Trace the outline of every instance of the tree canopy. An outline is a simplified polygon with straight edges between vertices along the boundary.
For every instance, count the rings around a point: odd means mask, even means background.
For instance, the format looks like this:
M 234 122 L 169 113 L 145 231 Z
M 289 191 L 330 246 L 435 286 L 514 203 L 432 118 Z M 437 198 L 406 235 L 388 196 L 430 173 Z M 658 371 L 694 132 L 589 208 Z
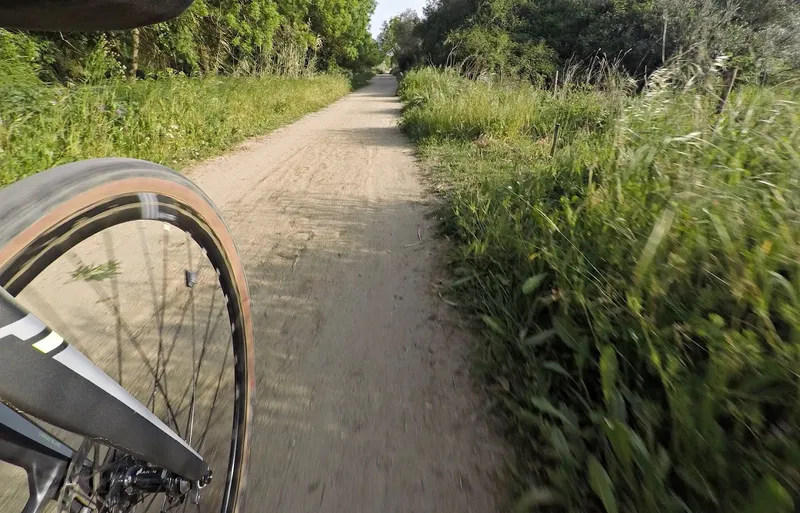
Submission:
M 368 25 L 375 7 L 375 0 L 196 0 L 184 14 L 172 21 L 129 31 L 83 34 L 38 33 L 23 35 L 0 30 L 0 54 L 24 45 L 26 62 L 36 62 L 47 80 L 87 80 L 96 75 L 123 74 L 155 75 L 167 72 L 181 72 L 186 74 L 245 73 L 272 71 L 295 74 L 308 70 L 344 68 L 351 69 L 374 66 L 384 59 L 368 31 Z M 20 37 L 29 39 L 26 44 L 20 43 Z
M 800 66 L 800 2 L 792 0 L 430 0 L 421 19 L 406 13 L 391 20 L 384 27 L 395 55 L 403 55 L 395 61 L 401 68 L 424 61 L 438 65 L 458 63 L 480 72 L 513 73 L 530 78 L 550 76 L 558 65 L 570 59 L 587 59 L 599 54 L 618 60 L 631 73 L 650 72 L 672 56 L 683 52 L 702 51 L 712 58 L 722 55 L 730 57 L 741 67 Z M 414 38 L 406 38 L 407 44 L 400 44 L 389 36 L 412 26 Z M 413 46 L 418 48 L 411 58 L 408 54 Z
M 384 22 L 378 41 L 382 49 L 391 59 L 393 64 L 405 69 L 414 65 L 421 53 L 421 40 L 416 31 L 421 21 L 417 13 L 412 9 L 408 9 Z

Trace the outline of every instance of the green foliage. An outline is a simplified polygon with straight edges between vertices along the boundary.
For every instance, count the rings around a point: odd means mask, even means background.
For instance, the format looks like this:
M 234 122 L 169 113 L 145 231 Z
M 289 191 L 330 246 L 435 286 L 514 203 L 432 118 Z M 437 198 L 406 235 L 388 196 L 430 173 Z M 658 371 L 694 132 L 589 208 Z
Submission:
M 475 368 L 492 386 L 519 458 L 517 471 L 526 479 L 519 508 L 545 505 L 558 511 L 680 512 L 793 511 L 800 494 L 800 403 L 797 370 L 800 366 L 800 282 L 798 206 L 800 195 L 800 92 L 796 80 L 774 87 L 746 86 L 733 94 L 723 115 L 715 114 L 722 83 L 719 60 L 714 67 L 674 64 L 656 72 L 641 95 L 629 97 L 617 78 L 590 90 L 580 80 L 553 93 L 522 84 L 470 81 L 453 72 L 426 69 L 410 72 L 402 83 L 405 130 L 417 141 L 445 196 L 442 227 L 455 244 L 451 256 L 453 274 L 452 295 L 483 322 L 484 340 L 477 349 Z M 554 123 L 562 126 L 554 159 L 549 157 Z
M 197 0 L 176 20 L 128 31 L 100 33 L 31 33 L 0 30 L 0 186 L 56 165 L 85 158 L 114 155 L 136 157 L 173 166 L 216 153 L 249 136 L 259 134 L 325 105 L 349 91 L 348 78 L 356 88 L 368 82 L 372 68 L 383 61 L 383 54 L 366 29 L 375 4 L 374 0 L 251 0 Z M 338 73 L 316 76 L 316 71 L 329 69 Z M 122 80 L 126 77 L 146 80 Z
M 460 53 L 467 61 L 467 67 L 480 71 L 493 71 L 502 73 L 512 52 L 513 44 L 511 37 L 506 31 L 494 26 L 475 25 L 467 28 L 454 30 L 449 34 L 447 42 L 457 47 Z
M 391 57 L 392 65 L 397 67 L 401 71 L 408 70 L 418 62 L 421 39 L 416 34 L 420 21 L 419 17 L 415 10 L 409 9 L 384 22 L 378 41 L 383 52 Z
M 25 68 L 49 82 L 91 82 L 134 71 L 141 77 L 149 78 L 179 73 L 189 76 L 214 74 L 247 75 L 278 72 L 298 76 L 312 72 L 342 67 L 355 71 L 371 68 L 383 60 L 368 31 L 368 24 L 375 5 L 374 0 L 254 0 L 246 2 L 235 0 L 196 0 L 186 12 L 174 20 L 138 29 L 137 36 L 131 31 L 87 34 L 69 33 L 1 34 L 0 51 L 6 55 L 0 72 L 13 65 L 16 69 Z
M 345 67 L 356 72 L 363 71 L 369 71 L 383 63 L 386 57 L 385 53 L 381 49 L 378 42 L 371 38 L 363 40 L 359 46 L 356 59 L 346 62 Z
M 121 156 L 145 159 L 173 167 L 216 154 L 247 137 L 264 133 L 328 104 L 350 91 L 345 76 L 321 75 L 300 79 L 278 77 L 189 79 L 182 77 L 171 77 L 155 81 L 113 81 L 98 85 L 35 87 L 0 86 L 0 186 L 57 165 L 93 157 Z
M 697 60 L 701 58 L 712 61 L 721 55 L 733 56 L 733 64 L 756 75 L 774 72 L 788 66 L 800 67 L 800 5 L 790 0 L 724 2 L 720 0 L 533 0 L 438 0 L 427 5 L 424 19 L 418 23 L 415 33 L 421 40 L 417 61 L 443 65 L 461 64 L 471 76 L 489 73 L 504 75 L 517 74 L 536 81 L 552 78 L 558 65 L 572 59 L 583 61 L 599 55 L 620 60 L 629 72 L 642 75 L 651 72 L 673 56 L 688 52 Z
M 369 21 L 375 7 L 375 0 L 316 0 L 308 3 L 308 13 L 310 27 L 323 40 L 323 50 L 326 60 L 338 63 L 356 60 L 362 43 L 370 38 L 368 31 Z
M 30 85 L 38 82 L 38 65 L 43 45 L 37 45 L 35 40 L 20 33 L 0 29 L 0 86 L 11 84 Z
M 80 76 L 81 81 L 92 84 L 98 84 L 108 79 L 121 78 L 124 76 L 124 69 L 111 52 L 108 41 L 104 35 L 100 35 L 94 45 L 85 56 Z

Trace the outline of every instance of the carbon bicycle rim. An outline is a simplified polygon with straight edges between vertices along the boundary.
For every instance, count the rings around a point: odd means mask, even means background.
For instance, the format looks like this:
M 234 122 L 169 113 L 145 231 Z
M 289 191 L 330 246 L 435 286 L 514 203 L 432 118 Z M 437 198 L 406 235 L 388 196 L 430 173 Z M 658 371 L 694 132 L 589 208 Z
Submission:
M 230 233 L 210 201 L 187 179 L 161 166 L 128 159 L 102 159 L 63 166 L 0 190 L 0 284 L 154 412 L 208 461 L 215 477 L 196 505 L 186 500 L 168 503 L 161 493 L 106 507 L 106 511 L 193 511 L 234 513 L 240 510 L 248 460 L 253 388 L 253 342 L 249 298 L 243 269 Z M 95 460 L 119 460 L 116 451 L 93 451 Z M 97 464 L 98 473 L 108 478 L 110 466 Z M 80 440 L 63 438 L 74 447 Z

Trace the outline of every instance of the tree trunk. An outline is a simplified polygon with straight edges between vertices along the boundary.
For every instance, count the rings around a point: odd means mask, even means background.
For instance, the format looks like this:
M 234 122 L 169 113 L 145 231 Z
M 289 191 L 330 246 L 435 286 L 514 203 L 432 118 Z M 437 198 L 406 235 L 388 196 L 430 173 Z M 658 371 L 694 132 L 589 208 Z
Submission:
M 132 31 L 132 53 L 130 73 L 131 78 L 135 79 L 138 71 L 139 65 L 139 53 L 140 37 L 139 28 L 133 28 Z
M 726 83 L 718 104 L 716 111 L 717 114 L 722 114 L 725 108 L 730 94 L 734 86 L 737 76 L 738 72 L 738 68 L 734 68 L 731 70 L 726 71 L 727 79 Z

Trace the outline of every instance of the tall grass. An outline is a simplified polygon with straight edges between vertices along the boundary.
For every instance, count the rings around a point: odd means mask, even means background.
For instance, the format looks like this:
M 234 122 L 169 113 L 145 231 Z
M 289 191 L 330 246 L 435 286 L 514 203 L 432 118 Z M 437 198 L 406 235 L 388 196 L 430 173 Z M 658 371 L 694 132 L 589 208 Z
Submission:
M 659 71 L 642 94 L 631 98 L 619 89 L 568 88 L 557 95 L 523 85 L 470 82 L 451 73 L 427 69 L 409 73 L 400 92 L 407 103 L 403 126 L 417 141 L 447 199 L 443 212 L 444 228 L 454 240 L 452 294 L 481 321 L 485 337 L 476 354 L 476 369 L 489 381 L 519 457 L 517 468 L 524 486 L 519 503 L 520 511 L 541 507 L 578 512 L 791 512 L 800 494 L 800 266 L 800 90 L 795 82 L 772 88 L 747 87 L 735 93 L 722 116 L 715 113 L 722 84 L 716 71 L 674 66 Z M 562 144 L 550 159 L 552 125 L 562 123 Z
M 435 73 L 423 71 L 410 74 L 403 82 L 403 94 L 408 107 L 425 106 L 407 111 L 404 122 L 409 134 L 416 139 L 432 137 L 469 140 L 482 136 L 501 138 L 522 135 L 537 139 L 548 136 L 557 120 L 563 125 L 564 133 L 572 135 L 577 131 L 598 129 L 607 120 L 610 113 L 607 107 L 597 101 L 597 95 L 590 91 L 575 92 L 568 97 L 562 96 L 552 101 L 550 92 L 525 84 L 515 83 L 507 85 L 476 82 L 454 79 L 453 73 Z
M 215 154 L 250 136 L 262 134 L 320 108 L 346 94 L 351 89 L 345 76 L 321 75 L 303 78 L 273 77 L 214 77 L 199 79 L 179 77 L 142 81 L 113 81 L 95 85 L 47 86 L 36 83 L 0 86 L 0 187 L 56 165 L 92 157 L 117 156 L 141 158 L 174 167 Z

